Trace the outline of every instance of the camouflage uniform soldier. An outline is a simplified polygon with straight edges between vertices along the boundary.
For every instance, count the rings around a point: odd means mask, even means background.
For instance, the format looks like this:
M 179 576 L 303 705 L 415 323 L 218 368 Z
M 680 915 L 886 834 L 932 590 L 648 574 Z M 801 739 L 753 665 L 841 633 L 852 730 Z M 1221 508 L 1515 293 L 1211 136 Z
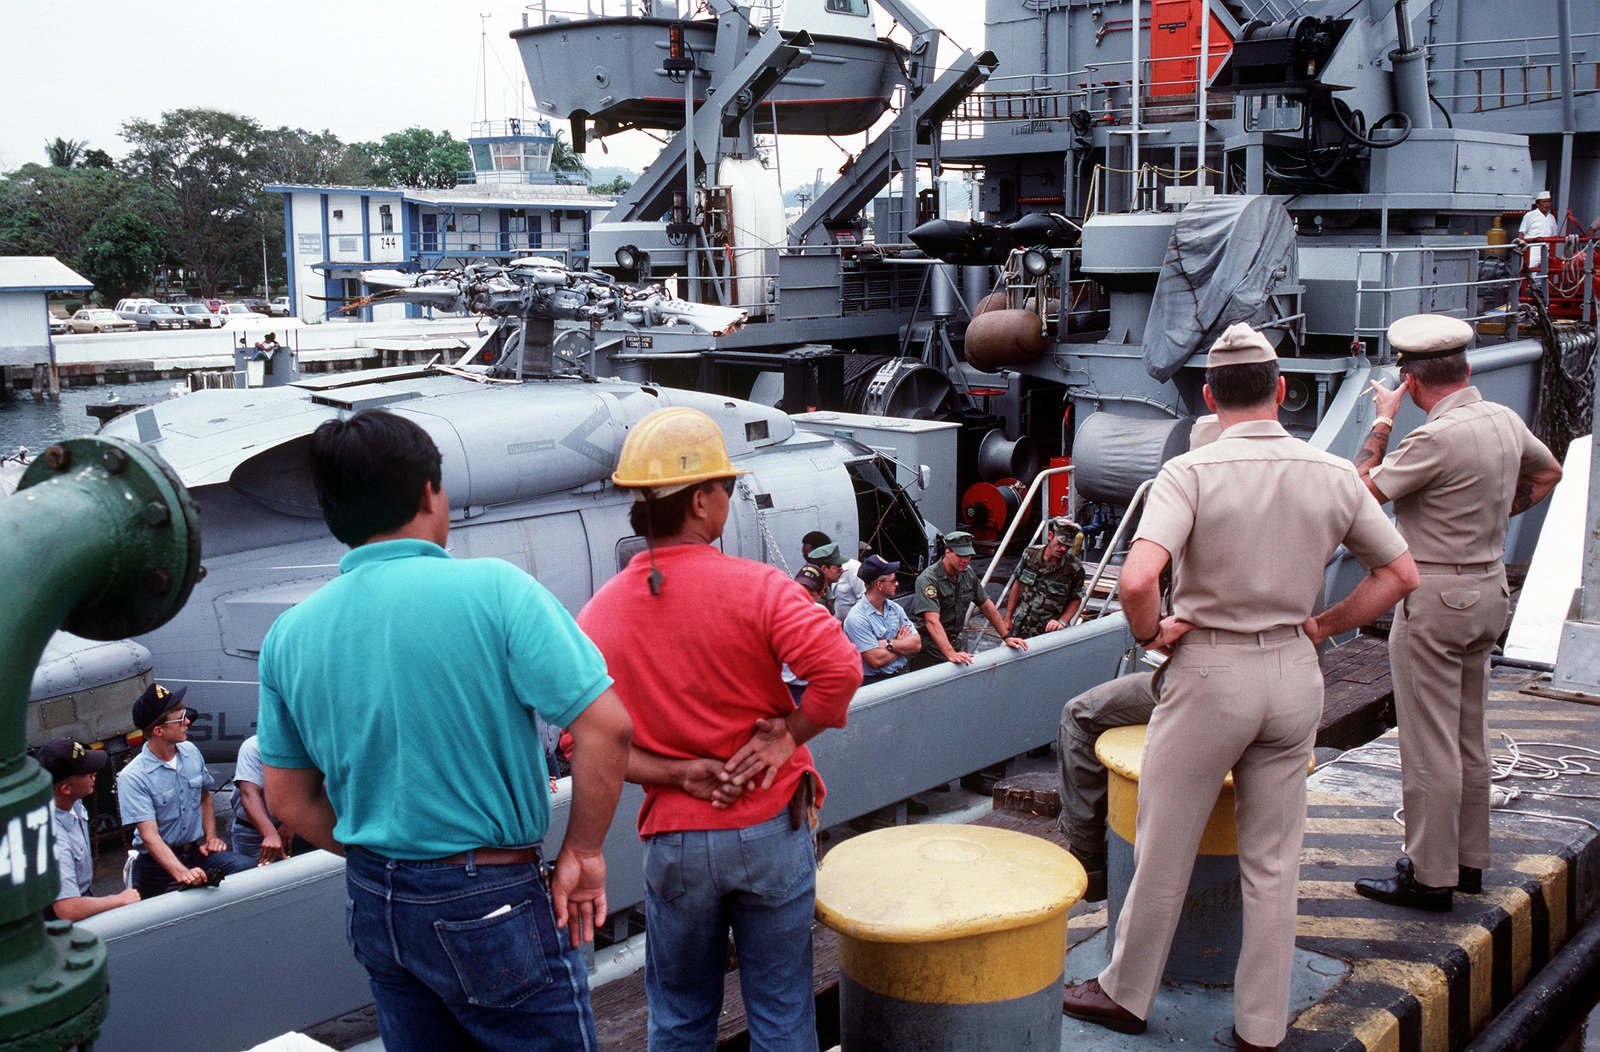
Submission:
M 1065 628 L 1079 608 L 1084 593 L 1085 575 L 1081 562 L 1071 549 L 1078 534 L 1078 527 L 1065 515 L 1051 519 L 1045 544 L 1030 547 L 1024 552 L 1018 568 L 1016 585 L 1010 593 L 1005 619 L 1013 635 L 1026 638 Z

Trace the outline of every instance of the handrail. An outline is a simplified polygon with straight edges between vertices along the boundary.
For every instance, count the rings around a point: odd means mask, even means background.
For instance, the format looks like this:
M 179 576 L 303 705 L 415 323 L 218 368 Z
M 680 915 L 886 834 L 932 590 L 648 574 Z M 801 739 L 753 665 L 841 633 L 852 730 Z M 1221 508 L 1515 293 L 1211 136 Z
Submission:
M 996 558 L 991 558 L 980 583 L 980 593 L 985 592 L 994 571 L 998 555 L 1006 550 L 1023 518 L 1020 509 L 1027 507 L 1043 481 L 1052 476 L 1065 473 L 1070 474 L 1073 470 L 1073 464 L 1044 469 L 1035 475 L 1019 505 L 1019 513 L 1013 518 L 996 550 Z M 963 626 L 970 617 L 974 604 L 970 602 L 962 618 Z
M 1080 604 L 1079 608 L 1069 623 L 1069 627 L 1077 625 L 1083 621 L 1086 611 L 1088 599 L 1102 578 L 1135 510 L 1146 497 L 1155 480 L 1151 478 L 1141 483 L 1130 500 L 1126 511 L 1111 539 L 1093 577 L 1085 588 L 1085 602 Z M 1102 614 L 1117 593 L 1120 585 L 1120 574 L 1100 607 Z

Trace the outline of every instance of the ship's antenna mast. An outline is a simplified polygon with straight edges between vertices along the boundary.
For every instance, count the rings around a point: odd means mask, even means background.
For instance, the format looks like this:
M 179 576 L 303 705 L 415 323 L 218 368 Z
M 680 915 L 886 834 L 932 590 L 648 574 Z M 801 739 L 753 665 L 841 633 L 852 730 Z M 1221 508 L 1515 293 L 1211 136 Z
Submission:
M 487 97 L 487 21 L 491 17 L 491 13 L 480 13 L 480 60 L 479 75 L 482 86 L 483 118 L 488 122 L 489 116 Z

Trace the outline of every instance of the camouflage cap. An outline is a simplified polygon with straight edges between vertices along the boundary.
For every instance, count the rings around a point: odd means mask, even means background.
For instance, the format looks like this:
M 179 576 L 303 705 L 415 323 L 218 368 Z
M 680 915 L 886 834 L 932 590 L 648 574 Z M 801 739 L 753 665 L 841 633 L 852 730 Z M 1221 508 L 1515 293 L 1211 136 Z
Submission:
M 1049 523 L 1049 530 L 1051 534 L 1068 539 L 1073 538 L 1079 530 L 1078 526 L 1069 516 L 1060 515 L 1050 518 Z

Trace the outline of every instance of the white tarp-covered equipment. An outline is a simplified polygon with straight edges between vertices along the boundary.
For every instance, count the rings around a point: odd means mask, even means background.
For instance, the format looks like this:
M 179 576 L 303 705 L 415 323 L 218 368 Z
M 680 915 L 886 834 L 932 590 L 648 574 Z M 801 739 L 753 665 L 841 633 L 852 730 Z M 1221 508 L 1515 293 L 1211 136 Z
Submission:
M 1170 379 L 1195 352 L 1207 349 L 1230 323 L 1245 321 L 1258 326 L 1269 319 L 1269 296 L 1276 288 L 1298 282 L 1295 230 L 1287 211 L 1274 197 L 1219 195 L 1201 199 L 1185 209 L 1175 225 L 1158 280 L 1152 310 L 1144 330 L 1143 357 L 1148 374 L 1161 382 Z

